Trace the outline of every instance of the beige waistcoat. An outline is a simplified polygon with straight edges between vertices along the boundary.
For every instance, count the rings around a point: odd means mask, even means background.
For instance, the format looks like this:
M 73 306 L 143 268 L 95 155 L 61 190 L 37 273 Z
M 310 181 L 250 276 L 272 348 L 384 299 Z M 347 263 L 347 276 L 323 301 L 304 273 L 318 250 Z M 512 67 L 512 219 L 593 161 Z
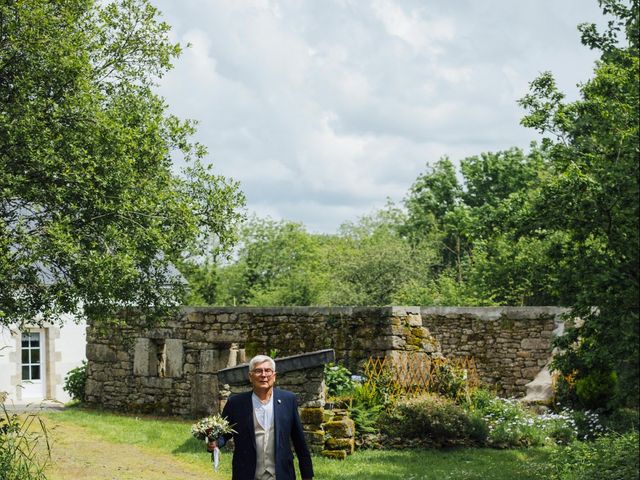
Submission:
M 255 440 L 257 455 L 256 474 L 255 478 L 258 480 L 264 479 L 266 473 L 270 474 L 272 478 L 275 478 L 275 434 L 274 421 L 269 430 L 265 430 L 258 420 L 254 411 Z

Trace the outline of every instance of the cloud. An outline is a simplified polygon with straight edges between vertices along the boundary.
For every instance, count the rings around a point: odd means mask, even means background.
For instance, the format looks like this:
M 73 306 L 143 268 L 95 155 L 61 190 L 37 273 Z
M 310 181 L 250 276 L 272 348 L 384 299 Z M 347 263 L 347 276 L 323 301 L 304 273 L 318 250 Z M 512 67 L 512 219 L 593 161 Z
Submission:
M 160 91 L 176 115 L 200 120 L 197 140 L 206 145 L 217 171 L 240 181 L 251 211 L 304 222 L 313 231 L 334 232 L 339 225 L 384 205 L 388 197 L 399 202 L 428 163 L 448 154 L 452 159 L 515 146 L 526 147 L 536 135 L 518 125 L 523 113 L 516 103 L 540 71 L 553 70 L 561 87 L 576 96 L 576 83 L 590 76 L 594 54 L 580 44 L 576 24 L 599 18 L 597 5 L 587 5 L 582 0 L 515 2 L 508 0 L 425 2 L 418 0 L 326 0 L 322 2 L 301 2 L 290 0 L 152 0 L 160 9 L 178 41 L 192 44 L 162 81 Z

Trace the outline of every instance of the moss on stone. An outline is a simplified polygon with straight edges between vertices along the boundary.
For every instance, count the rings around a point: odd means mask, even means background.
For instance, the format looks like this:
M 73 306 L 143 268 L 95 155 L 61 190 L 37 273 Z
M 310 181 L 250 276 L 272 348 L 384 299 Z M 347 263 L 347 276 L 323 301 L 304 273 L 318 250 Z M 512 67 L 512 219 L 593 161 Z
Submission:
M 355 429 L 355 425 L 352 419 L 344 418 L 339 421 L 331 421 L 324 424 L 324 428 L 327 433 L 330 437 L 337 438 L 348 438 L 354 436 Z
M 343 450 L 350 454 L 354 452 L 355 448 L 355 443 L 354 438 L 329 438 L 325 443 L 326 448 L 329 450 Z
M 303 424 L 318 425 L 318 426 L 322 424 L 324 420 L 324 410 L 321 408 L 302 408 L 300 414 L 301 420 Z
M 245 342 L 245 350 L 247 358 L 251 358 L 256 355 L 260 354 L 262 351 L 262 343 L 258 341 L 249 339 Z
M 321 455 L 325 457 L 334 459 L 343 460 L 347 458 L 347 452 L 343 450 L 322 450 Z
M 326 433 L 322 430 L 318 430 L 314 431 L 305 431 L 305 436 L 307 443 L 317 445 L 324 445 L 325 441 L 324 437 Z

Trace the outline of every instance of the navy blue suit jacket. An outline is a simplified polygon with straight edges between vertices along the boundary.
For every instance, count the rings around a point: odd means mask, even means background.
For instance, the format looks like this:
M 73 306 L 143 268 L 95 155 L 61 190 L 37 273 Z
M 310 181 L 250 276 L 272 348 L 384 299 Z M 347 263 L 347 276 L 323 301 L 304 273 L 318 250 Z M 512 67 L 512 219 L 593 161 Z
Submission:
M 296 396 L 288 391 L 274 388 L 273 395 L 276 480 L 296 480 L 291 447 L 292 442 L 296 453 L 302 478 L 313 478 L 313 471 L 311 457 L 305 439 L 301 422 L 298 411 Z M 218 441 L 218 446 L 223 446 L 233 435 L 235 446 L 232 463 L 232 480 L 255 480 L 256 460 L 255 431 L 253 414 L 252 391 L 231 396 L 223 409 L 222 416 L 226 417 L 232 426 L 236 433 L 226 435 Z

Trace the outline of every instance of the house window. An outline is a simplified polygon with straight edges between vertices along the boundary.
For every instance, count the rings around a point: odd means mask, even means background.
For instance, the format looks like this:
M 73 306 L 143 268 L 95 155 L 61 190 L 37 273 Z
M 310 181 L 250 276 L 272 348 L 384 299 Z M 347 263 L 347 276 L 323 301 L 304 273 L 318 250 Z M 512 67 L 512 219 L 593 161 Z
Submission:
M 28 381 L 41 380 L 41 336 L 39 332 L 28 332 L 22 334 L 21 346 L 22 374 L 22 381 Z

